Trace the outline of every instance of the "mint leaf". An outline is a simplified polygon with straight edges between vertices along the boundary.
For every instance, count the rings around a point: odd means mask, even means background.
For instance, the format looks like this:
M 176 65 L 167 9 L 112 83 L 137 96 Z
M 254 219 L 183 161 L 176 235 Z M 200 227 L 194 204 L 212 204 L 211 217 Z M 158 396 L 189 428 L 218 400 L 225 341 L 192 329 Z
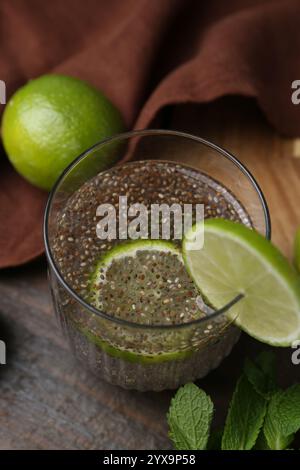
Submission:
M 260 449 L 282 450 L 286 448 L 294 439 L 294 434 L 287 432 L 287 433 L 283 431 L 280 421 L 280 404 L 282 397 L 283 391 L 278 391 L 280 392 L 275 393 L 271 399 L 269 404 L 263 428 L 263 435 L 260 439 L 261 445 Z
M 294 435 L 300 428 L 300 385 L 297 384 L 284 391 L 280 391 L 274 394 L 269 404 L 264 426 L 263 431 L 266 441 L 270 449 L 277 450 L 285 449 L 294 439 Z
M 253 386 L 257 393 L 261 394 L 264 398 L 269 399 L 271 398 L 272 394 L 276 389 L 275 370 L 275 357 L 273 353 L 265 351 L 259 354 L 255 360 L 246 359 L 244 367 L 244 371 L 249 381 Z
M 250 450 L 254 445 L 258 436 L 263 423 L 266 411 L 266 400 L 258 393 L 256 391 L 245 375 L 242 375 L 238 382 L 231 401 L 225 425 L 222 441 L 222 450 Z
M 174 397 L 171 401 L 169 412 L 167 417 L 170 430 L 169 435 L 174 445 L 175 449 L 180 450 L 200 450 L 205 449 L 207 444 L 213 412 L 213 404 L 209 396 L 202 390 L 192 383 L 189 383 L 179 389 Z
M 277 407 L 278 417 L 279 415 L 280 426 L 282 433 L 286 435 L 290 434 L 295 433 L 300 429 L 300 384 L 295 384 L 280 394 L 276 403 Z

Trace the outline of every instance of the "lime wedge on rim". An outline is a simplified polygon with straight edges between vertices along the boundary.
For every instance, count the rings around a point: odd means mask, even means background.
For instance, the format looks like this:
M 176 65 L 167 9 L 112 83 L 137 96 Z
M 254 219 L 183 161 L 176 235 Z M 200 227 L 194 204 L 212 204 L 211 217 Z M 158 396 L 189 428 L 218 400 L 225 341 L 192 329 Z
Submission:
M 204 244 L 202 249 L 196 250 L 190 249 L 190 242 L 197 232 L 203 228 L 200 224 L 195 226 L 187 233 L 183 243 L 183 254 L 186 267 L 191 276 L 201 293 L 218 309 L 225 305 L 239 294 L 244 295 L 242 299 L 229 309 L 227 316 L 238 326 L 247 333 L 260 341 L 276 346 L 289 346 L 296 340 L 300 338 L 300 279 L 293 268 L 275 246 L 255 231 L 235 222 L 222 219 L 211 219 L 204 222 Z

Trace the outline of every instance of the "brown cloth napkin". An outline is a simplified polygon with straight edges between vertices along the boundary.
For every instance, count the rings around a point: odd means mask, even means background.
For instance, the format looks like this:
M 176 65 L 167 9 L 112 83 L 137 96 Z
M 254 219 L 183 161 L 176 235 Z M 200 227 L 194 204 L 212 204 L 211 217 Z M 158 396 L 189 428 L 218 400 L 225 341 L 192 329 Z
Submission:
M 211 0 L 206 2 L 198 0 L 56 0 L 47 3 L 36 0 L 0 0 L 0 79 L 6 81 L 8 96 L 28 80 L 44 73 L 55 72 L 68 74 L 87 80 L 104 91 L 121 110 L 129 128 L 146 128 L 161 108 L 170 104 L 193 102 L 207 102 L 224 95 L 238 94 L 255 98 L 271 123 L 281 132 L 290 135 L 300 134 L 300 108 L 291 103 L 291 82 L 300 78 L 300 0 Z M 32 187 L 16 174 L 1 152 L 0 165 L 0 267 L 14 266 L 26 262 L 43 252 L 41 228 L 46 194 Z

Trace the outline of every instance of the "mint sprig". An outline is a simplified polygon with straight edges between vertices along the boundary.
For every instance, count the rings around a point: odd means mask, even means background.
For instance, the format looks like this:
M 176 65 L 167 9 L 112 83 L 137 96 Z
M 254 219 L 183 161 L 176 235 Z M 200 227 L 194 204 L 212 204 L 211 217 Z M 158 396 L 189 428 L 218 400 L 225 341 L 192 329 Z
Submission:
M 205 449 L 207 444 L 213 412 L 213 404 L 209 396 L 203 390 L 199 389 L 195 384 L 189 383 L 179 389 L 175 396 L 172 400 L 168 415 L 168 421 L 170 430 L 169 435 L 174 444 L 175 448 L 179 450 L 200 450 Z
M 275 374 L 274 355 L 265 351 L 253 360 L 247 359 L 244 366 L 244 372 L 238 382 L 231 401 L 223 432 L 215 430 L 210 436 L 210 430 L 213 413 L 213 404 L 209 396 L 194 384 L 188 384 L 180 388 L 172 400 L 168 416 L 170 435 L 176 449 L 183 450 L 221 449 L 226 450 L 246 450 L 254 448 L 268 450 L 289 449 L 295 437 L 296 432 L 300 430 L 300 384 L 294 385 L 286 390 L 281 390 L 276 386 Z

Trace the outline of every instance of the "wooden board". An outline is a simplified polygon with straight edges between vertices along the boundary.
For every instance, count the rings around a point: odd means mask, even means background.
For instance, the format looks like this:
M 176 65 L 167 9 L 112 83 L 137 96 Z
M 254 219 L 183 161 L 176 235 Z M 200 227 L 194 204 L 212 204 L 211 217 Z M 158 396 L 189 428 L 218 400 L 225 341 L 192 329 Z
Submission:
M 140 393 L 121 390 L 98 380 L 76 363 L 69 351 L 56 324 L 48 289 L 45 260 L 41 259 L 25 267 L 1 271 L 0 276 L 0 339 L 4 339 L 8 346 L 7 366 L 0 366 L 0 449 L 167 449 L 171 446 L 167 436 L 166 412 L 173 392 L 151 393 Z M 300 189 L 298 185 L 300 162 L 292 156 L 291 150 L 293 142 L 280 139 L 267 124 L 252 103 L 233 100 L 225 101 L 215 105 L 198 107 L 185 106 L 173 113 L 170 127 L 189 130 L 222 144 L 245 161 L 257 177 L 266 194 L 272 214 L 274 239 L 287 253 L 291 253 L 291 243 L 296 225 L 300 218 L 300 205 L 296 202 Z M 242 366 L 244 356 L 265 347 L 244 335 L 231 355 L 219 368 L 198 384 L 212 395 L 216 408 L 216 427 L 223 422 L 229 399 Z M 277 351 L 281 383 L 287 384 L 300 379 L 300 368 L 291 364 L 291 349 Z

